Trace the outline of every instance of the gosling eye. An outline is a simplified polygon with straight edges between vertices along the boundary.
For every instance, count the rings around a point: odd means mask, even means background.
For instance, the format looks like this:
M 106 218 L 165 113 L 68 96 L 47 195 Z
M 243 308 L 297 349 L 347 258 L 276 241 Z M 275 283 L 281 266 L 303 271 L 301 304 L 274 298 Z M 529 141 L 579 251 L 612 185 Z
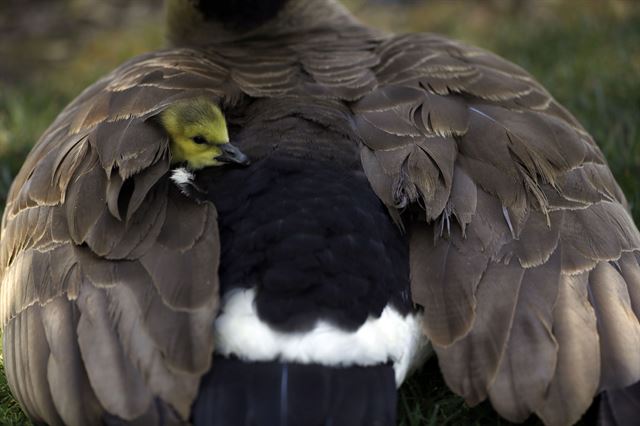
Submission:
M 199 145 L 207 145 L 208 143 L 206 139 L 202 136 L 196 136 L 192 138 L 193 142 Z

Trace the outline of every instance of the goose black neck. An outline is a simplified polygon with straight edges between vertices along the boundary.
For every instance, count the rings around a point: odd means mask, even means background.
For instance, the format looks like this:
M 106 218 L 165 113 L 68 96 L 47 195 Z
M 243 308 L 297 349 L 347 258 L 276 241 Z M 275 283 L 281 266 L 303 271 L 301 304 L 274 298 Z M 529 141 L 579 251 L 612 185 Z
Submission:
M 239 30 L 249 30 L 257 27 L 276 17 L 290 0 L 228 0 L 224 1 L 216 0 L 197 0 L 197 7 L 203 14 L 207 20 L 219 22 L 228 28 Z

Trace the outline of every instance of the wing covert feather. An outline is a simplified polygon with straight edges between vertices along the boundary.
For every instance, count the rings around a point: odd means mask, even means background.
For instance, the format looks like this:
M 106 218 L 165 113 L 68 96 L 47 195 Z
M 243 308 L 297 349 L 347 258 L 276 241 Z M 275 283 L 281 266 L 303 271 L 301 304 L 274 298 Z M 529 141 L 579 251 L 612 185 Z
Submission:
M 168 180 L 169 161 L 168 140 L 152 117 L 176 100 L 196 96 L 209 96 L 219 100 L 226 95 L 219 84 L 229 76 L 225 68 L 187 48 L 149 54 L 125 64 L 84 92 L 62 112 L 30 154 L 12 187 L 3 220 L 0 253 L 0 304 L 9 382 L 14 394 L 32 418 L 52 424 L 93 424 L 108 416 L 151 425 L 163 418 L 178 422 L 187 420 L 202 374 L 209 369 L 214 345 L 211 328 L 217 307 L 219 241 L 215 208 L 209 204 L 198 204 L 184 197 Z
M 379 86 L 352 105 L 363 151 L 362 166 L 376 193 L 392 212 L 417 204 L 426 215 L 401 214 L 410 234 L 410 266 L 413 301 L 424 308 L 423 330 L 434 345 L 447 384 L 473 405 L 488 397 L 500 414 L 513 421 L 522 421 L 534 412 L 549 426 L 577 422 L 599 390 L 623 387 L 640 380 L 638 327 L 640 310 L 640 235 L 627 209 L 626 201 L 594 141 L 573 116 L 558 104 L 539 83 L 516 65 L 487 52 L 433 34 L 391 36 L 378 47 L 380 62 L 375 68 Z M 409 165 L 416 146 L 427 158 Z

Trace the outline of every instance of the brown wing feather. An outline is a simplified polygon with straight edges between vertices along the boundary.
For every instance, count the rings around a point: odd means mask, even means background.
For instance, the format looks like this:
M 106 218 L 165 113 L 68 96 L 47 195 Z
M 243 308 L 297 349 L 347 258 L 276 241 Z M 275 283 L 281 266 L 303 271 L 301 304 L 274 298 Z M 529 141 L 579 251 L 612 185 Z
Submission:
M 462 252 L 451 242 L 438 238 L 433 228 L 418 224 L 411 231 L 410 254 L 410 265 L 413 301 L 425 307 L 426 318 L 423 325 L 426 333 L 434 342 L 446 345 L 453 341 L 472 325 L 475 317 L 476 289 L 489 260 L 487 256 L 479 252 L 472 257 Z
M 558 345 L 553 333 L 553 308 L 556 301 L 560 277 L 560 255 L 556 252 L 553 257 L 540 266 L 524 270 L 523 276 L 507 345 L 494 380 L 488 389 L 491 402 L 502 415 L 514 422 L 522 422 L 542 403 L 556 368 Z M 527 370 L 529 374 L 521 374 Z
M 167 137 L 148 119 L 179 98 L 208 95 L 222 100 L 220 85 L 229 75 L 224 68 L 207 59 L 202 52 L 180 49 L 149 54 L 122 66 L 78 97 L 56 120 L 27 159 L 12 188 L 2 224 L 0 301 L 7 372 L 11 389 L 32 418 L 52 424 L 92 424 L 100 421 L 105 414 L 150 425 L 162 418 L 187 421 L 201 375 L 209 369 L 213 347 L 211 327 L 217 307 L 219 245 L 215 210 L 211 204 L 194 204 L 168 182 L 169 157 Z
M 489 385 L 494 381 L 499 365 L 504 353 L 513 320 L 516 303 L 524 271 L 513 262 L 507 264 L 490 262 L 486 269 L 476 290 L 476 311 L 474 320 L 469 332 L 461 339 L 448 346 L 435 346 L 443 374 L 449 387 L 456 392 L 464 396 L 470 405 L 474 405 L 486 398 Z
M 352 105 L 363 148 L 362 164 L 375 192 L 391 211 L 416 203 L 424 207 L 427 216 L 416 221 L 409 214 L 410 250 L 413 301 L 424 307 L 424 332 L 433 341 L 446 382 L 472 405 L 489 397 L 498 412 L 512 421 L 522 421 L 535 412 L 549 425 L 577 422 L 599 389 L 619 388 L 640 380 L 638 326 L 640 287 L 638 260 L 640 235 L 626 208 L 626 202 L 599 149 L 580 124 L 522 69 L 490 53 L 433 35 L 391 36 L 376 49 L 381 61 L 374 69 L 379 82 L 378 87 Z M 427 156 L 410 162 L 417 148 Z
M 47 369 L 47 376 L 53 399 L 54 404 L 60 416 L 66 424 L 94 424 L 99 422 L 103 411 L 88 380 L 82 361 L 77 338 L 77 329 L 79 313 L 75 306 L 65 296 L 59 296 L 41 308 L 44 329 L 50 351 Z M 39 309 L 38 305 L 28 309 Z
M 590 301 L 593 306 L 597 317 L 602 365 L 599 389 L 615 389 L 635 383 L 640 375 L 640 353 L 637 349 L 640 345 L 640 324 L 632 309 L 626 282 L 617 268 L 607 262 L 600 262 L 591 272 L 589 278 Z

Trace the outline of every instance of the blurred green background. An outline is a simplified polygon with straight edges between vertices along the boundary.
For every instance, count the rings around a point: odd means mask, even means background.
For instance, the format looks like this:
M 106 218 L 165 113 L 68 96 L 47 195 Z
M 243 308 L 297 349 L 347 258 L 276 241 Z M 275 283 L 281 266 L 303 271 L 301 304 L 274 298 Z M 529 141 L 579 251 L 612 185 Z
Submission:
M 558 100 L 574 113 L 601 146 L 631 205 L 637 224 L 640 218 L 640 49 L 640 1 L 634 0 L 351 0 L 345 2 L 360 18 L 373 25 L 395 32 L 416 31 L 438 32 L 493 51 L 524 67 L 543 83 Z M 85 87 L 125 60 L 137 54 L 164 46 L 163 17 L 157 0 L 0 0 L 0 211 L 4 205 L 11 181 L 29 150 L 59 111 Z M 463 401 L 448 392 L 438 372 L 437 360 L 432 360 L 404 386 L 399 403 L 402 425 L 504 425 L 486 403 L 474 408 L 466 407 Z M 4 380 L 0 380 L 0 424 L 26 424 L 25 420 L 9 393 Z M 526 424 L 540 424 L 534 418 Z

